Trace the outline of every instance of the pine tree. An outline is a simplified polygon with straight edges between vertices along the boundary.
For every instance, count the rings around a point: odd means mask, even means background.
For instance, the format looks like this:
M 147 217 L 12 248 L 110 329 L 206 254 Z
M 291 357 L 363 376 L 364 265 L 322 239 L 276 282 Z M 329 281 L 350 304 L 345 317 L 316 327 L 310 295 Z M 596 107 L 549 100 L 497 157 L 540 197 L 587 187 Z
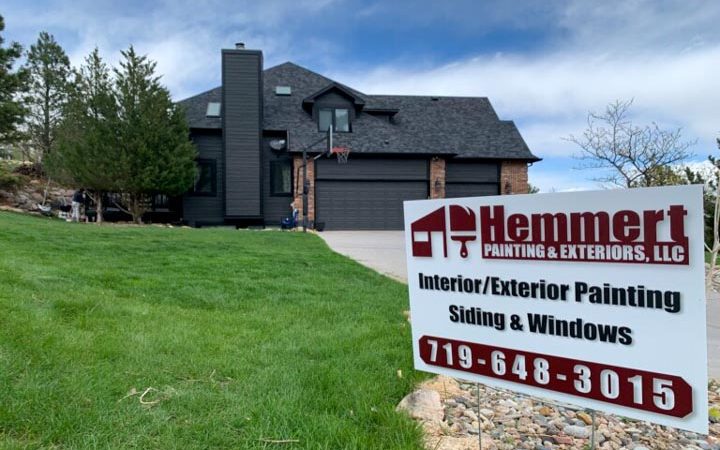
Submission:
M 98 223 L 103 222 L 103 199 L 106 193 L 116 191 L 120 184 L 118 180 L 119 175 L 118 164 L 119 153 L 117 104 L 114 94 L 110 69 L 104 63 L 97 48 L 85 59 L 85 63 L 74 73 L 74 80 L 68 93 L 68 99 L 63 108 L 63 118 L 57 130 L 57 139 L 56 146 L 46 159 L 48 172 L 55 178 L 67 184 L 86 188 L 96 205 Z
M 26 88 L 27 72 L 23 69 L 13 71 L 13 67 L 16 61 L 22 54 L 22 46 L 16 42 L 11 42 L 8 47 L 3 47 L 4 39 L 0 34 L 0 143 L 13 143 L 18 141 L 23 137 L 17 127 L 22 124 L 26 111 L 18 97 Z M 4 19 L 0 15 L 0 33 L 5 29 Z
M 29 74 L 28 94 L 26 102 L 29 109 L 27 120 L 27 129 L 30 143 L 36 154 L 38 162 L 42 162 L 43 157 L 49 154 L 55 145 L 57 128 L 62 117 L 62 110 L 68 99 L 69 91 L 69 78 L 71 74 L 70 62 L 64 50 L 55 40 L 53 36 L 46 32 L 41 32 L 37 41 L 27 53 L 27 60 L 26 67 Z
M 132 46 L 122 53 L 123 58 L 119 69 L 115 69 L 115 92 L 118 102 L 118 118 L 119 156 L 117 168 L 120 172 L 118 179 L 125 207 L 136 223 L 140 223 L 144 213 L 148 208 L 154 194 L 178 195 L 187 191 L 193 183 L 196 172 L 195 160 L 196 152 L 189 138 L 189 131 L 183 110 L 172 102 L 169 92 L 160 82 L 155 73 L 156 63 L 136 53 Z

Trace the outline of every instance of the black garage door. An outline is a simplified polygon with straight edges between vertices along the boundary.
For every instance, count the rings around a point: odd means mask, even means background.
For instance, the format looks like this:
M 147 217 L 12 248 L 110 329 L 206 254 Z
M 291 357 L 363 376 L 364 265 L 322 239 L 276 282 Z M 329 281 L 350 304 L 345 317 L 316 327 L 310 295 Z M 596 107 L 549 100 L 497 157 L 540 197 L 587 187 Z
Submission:
M 353 159 L 351 154 L 351 158 L 346 165 L 339 165 L 335 160 L 321 159 L 316 162 L 316 196 L 315 200 L 316 222 L 328 230 L 358 229 L 376 229 L 399 230 L 403 228 L 403 200 L 425 199 L 428 195 L 428 171 L 427 160 L 403 159 Z
M 446 163 L 446 198 L 497 195 L 499 194 L 499 164 L 492 162 L 484 162 L 459 160 L 455 161 L 451 160 Z

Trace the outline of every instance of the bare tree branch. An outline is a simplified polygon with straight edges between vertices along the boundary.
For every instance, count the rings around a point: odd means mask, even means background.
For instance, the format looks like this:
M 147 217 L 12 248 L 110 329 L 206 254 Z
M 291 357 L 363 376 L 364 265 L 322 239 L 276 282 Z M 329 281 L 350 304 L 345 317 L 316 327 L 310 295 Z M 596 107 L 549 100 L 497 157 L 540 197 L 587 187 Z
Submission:
M 629 117 L 629 112 L 634 100 L 617 100 L 608 105 L 602 114 L 591 112 L 587 118 L 587 127 L 581 136 L 571 135 L 564 139 L 577 145 L 581 151 L 574 157 L 579 161 L 577 168 L 596 171 L 593 180 L 621 187 L 655 186 L 674 183 L 676 179 L 671 166 L 687 159 L 693 155 L 689 150 L 697 141 L 682 141 L 682 129 L 662 130 L 656 122 L 642 127 L 633 124 Z

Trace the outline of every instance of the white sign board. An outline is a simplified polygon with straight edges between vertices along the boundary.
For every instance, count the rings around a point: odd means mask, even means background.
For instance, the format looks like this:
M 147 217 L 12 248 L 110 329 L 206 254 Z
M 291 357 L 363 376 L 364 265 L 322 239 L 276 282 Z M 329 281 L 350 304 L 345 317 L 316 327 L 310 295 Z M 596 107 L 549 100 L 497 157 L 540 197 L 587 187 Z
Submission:
M 702 186 L 684 186 L 623 190 L 408 201 L 404 203 L 407 261 L 415 367 L 420 370 L 466 379 L 607 412 L 707 434 L 707 368 Z

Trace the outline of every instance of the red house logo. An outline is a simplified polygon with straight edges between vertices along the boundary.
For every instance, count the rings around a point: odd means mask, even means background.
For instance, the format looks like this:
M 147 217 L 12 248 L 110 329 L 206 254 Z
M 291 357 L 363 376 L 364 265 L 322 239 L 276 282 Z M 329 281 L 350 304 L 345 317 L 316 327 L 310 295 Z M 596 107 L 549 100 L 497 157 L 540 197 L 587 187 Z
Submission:
M 475 213 L 468 207 L 457 205 L 442 207 L 411 223 L 412 239 L 412 252 L 414 257 L 432 257 L 433 253 L 432 244 L 432 233 L 440 233 L 442 237 L 443 256 L 448 257 L 448 247 L 447 243 L 448 235 L 452 241 L 460 242 L 460 257 L 467 258 L 469 254 L 466 243 L 477 240 L 477 218 Z

